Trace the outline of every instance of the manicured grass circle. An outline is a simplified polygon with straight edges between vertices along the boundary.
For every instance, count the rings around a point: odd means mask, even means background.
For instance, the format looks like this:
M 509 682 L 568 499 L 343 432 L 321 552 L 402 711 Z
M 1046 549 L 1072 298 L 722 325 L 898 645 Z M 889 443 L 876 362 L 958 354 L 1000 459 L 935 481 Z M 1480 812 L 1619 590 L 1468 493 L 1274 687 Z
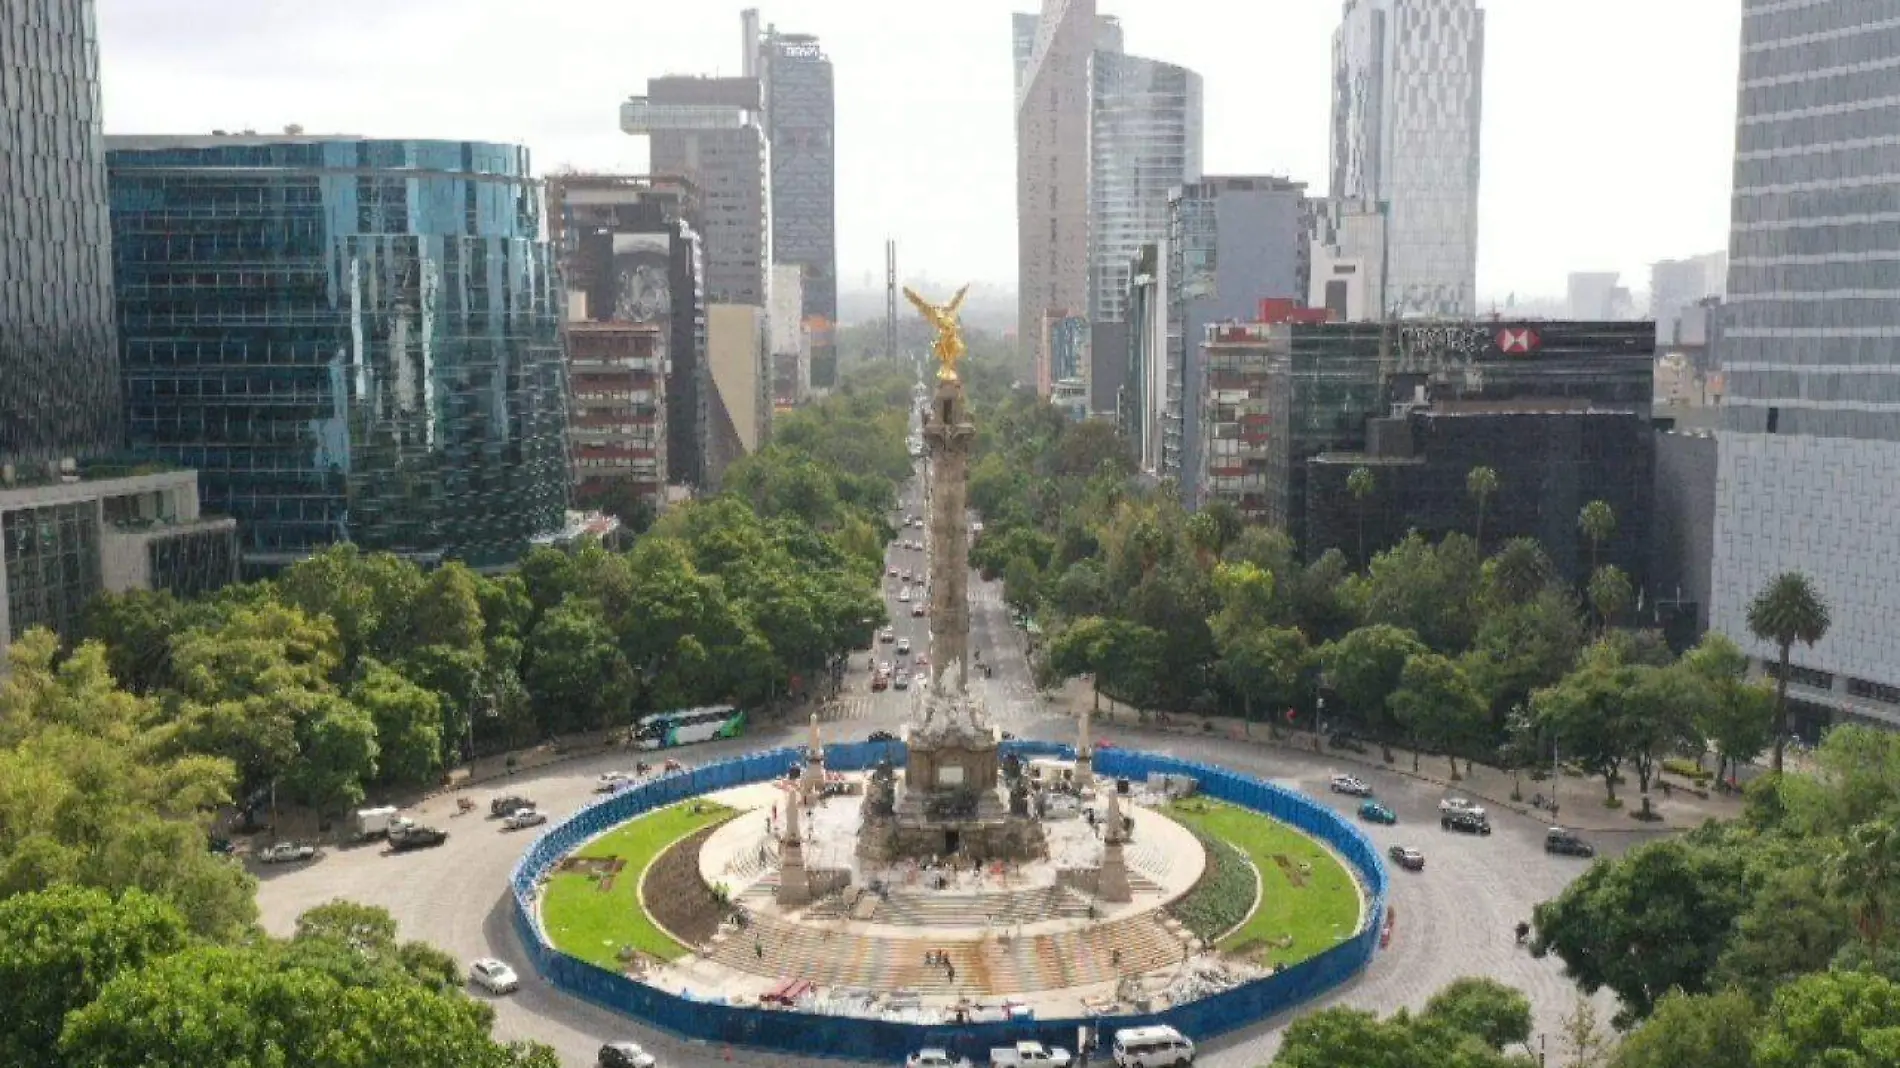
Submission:
M 622 861 L 608 891 L 599 890 L 599 880 L 584 873 L 557 870 L 549 877 L 540 908 L 547 937 L 558 950 L 601 967 L 617 971 L 622 967 L 618 954 L 623 945 L 668 962 L 685 954 L 687 949 L 660 930 L 640 906 L 637 889 L 647 868 L 669 845 L 705 827 L 725 821 L 738 813 L 734 809 L 701 798 L 682 802 L 644 814 L 600 836 L 571 855 L 575 858 Z
M 1261 901 L 1244 925 L 1219 939 L 1216 947 L 1262 963 L 1292 964 L 1314 956 L 1357 932 L 1361 908 L 1360 889 L 1344 864 L 1315 840 L 1258 812 L 1217 800 L 1195 797 L 1172 803 L 1159 810 L 1198 833 L 1231 845 L 1260 872 Z M 1177 908 L 1177 912 L 1238 920 L 1248 906 L 1229 900 L 1194 902 L 1195 894 L 1252 895 L 1254 887 L 1251 876 L 1242 881 L 1231 876 L 1205 880 Z

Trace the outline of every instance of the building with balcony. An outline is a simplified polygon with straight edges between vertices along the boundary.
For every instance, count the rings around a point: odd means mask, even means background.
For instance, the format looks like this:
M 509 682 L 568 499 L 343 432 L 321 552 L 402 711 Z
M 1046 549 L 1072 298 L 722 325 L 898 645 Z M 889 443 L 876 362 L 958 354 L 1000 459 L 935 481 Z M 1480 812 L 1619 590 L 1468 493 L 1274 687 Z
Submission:
M 238 519 L 246 571 L 268 572 L 340 541 L 428 562 L 456 558 L 477 567 L 508 566 L 539 537 L 560 529 L 569 497 L 565 372 L 559 340 L 559 293 L 542 229 L 542 203 L 523 148 L 473 142 L 380 140 L 292 133 L 283 135 L 116 137 L 107 140 L 116 281 L 130 448 L 136 456 L 197 468 L 206 508 Z
M 1287 299 L 1262 300 L 1254 322 L 1210 324 L 1204 330 L 1198 361 L 1203 370 L 1197 425 L 1203 437 L 1198 453 L 1206 458 L 1197 499 L 1204 504 L 1218 499 L 1230 503 L 1250 522 L 1269 522 L 1269 439 L 1274 423 L 1270 410 L 1276 351 L 1281 347 L 1284 326 L 1327 322 L 1325 309 L 1307 309 Z
M 665 507 L 667 482 L 665 410 L 666 332 L 659 323 L 569 322 L 564 330 L 569 392 L 569 437 L 578 505 L 599 509 L 609 502 L 641 501 L 656 514 Z
M 80 467 L 70 462 L 25 470 L 13 466 L 0 473 L 0 650 L 35 626 L 61 633 L 72 634 L 87 603 L 99 593 L 158 588 L 185 597 L 208 593 L 237 577 L 236 524 L 231 518 L 201 516 L 196 474 L 189 471 L 151 471 L 129 468 Z
M 697 228 L 701 210 L 698 189 L 683 179 L 668 176 L 560 175 L 546 181 L 550 242 L 559 257 L 565 281 L 569 321 L 661 324 L 667 368 L 665 386 L 666 482 L 689 488 L 704 484 L 711 384 L 706 354 L 707 332 L 702 243 Z
M 787 409 L 803 403 L 809 398 L 813 385 L 814 348 L 811 321 L 803 313 L 805 302 L 803 292 L 804 268 L 796 264 L 779 264 L 774 266 L 775 278 L 770 326 L 772 373 L 772 397 L 775 410 Z

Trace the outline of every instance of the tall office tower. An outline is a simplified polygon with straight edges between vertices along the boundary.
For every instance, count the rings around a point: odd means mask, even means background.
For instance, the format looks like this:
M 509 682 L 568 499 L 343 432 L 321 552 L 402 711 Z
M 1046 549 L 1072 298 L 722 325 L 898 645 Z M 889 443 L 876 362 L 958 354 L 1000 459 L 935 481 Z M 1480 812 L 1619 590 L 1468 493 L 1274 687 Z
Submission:
M 1335 199 L 1380 202 L 1387 210 L 1386 314 L 1402 317 L 1466 317 L 1474 313 L 1484 21 L 1476 0 L 1345 0 L 1342 22 L 1335 34 L 1330 196 Z
M 1700 326 L 1706 315 L 1706 308 L 1699 313 L 1696 309 L 1710 298 L 1721 298 L 1725 292 L 1729 264 L 1726 250 L 1682 259 L 1659 261 L 1651 265 L 1649 315 L 1657 324 L 1659 344 L 1666 345 L 1687 342 L 1687 338 L 1680 336 L 1679 324 L 1687 317 L 1692 331 L 1701 332 Z
M 835 384 L 836 357 L 834 335 L 837 314 L 835 101 L 832 64 L 815 35 L 780 33 L 770 24 L 756 41 L 757 65 L 764 83 L 765 123 L 771 147 L 772 250 L 774 263 L 798 266 L 802 293 L 799 309 L 812 343 L 809 371 L 814 385 L 825 389 Z
M 1090 218 L 1090 317 L 1096 323 L 1124 321 L 1131 264 L 1142 245 L 1164 237 L 1168 223 L 1168 195 L 1173 188 L 1198 182 L 1202 176 L 1202 77 L 1186 68 L 1150 59 L 1097 50 L 1091 59 Z
M 1900 49 L 1900 0 L 1823 0 L 1802 4 L 1744 0 L 1728 287 L 1722 339 L 1727 385 L 1720 421 L 1711 623 L 1764 662 L 1773 663 L 1777 651 L 1753 638 L 1746 622 L 1749 603 L 1777 574 L 1795 570 L 1810 576 L 1831 608 L 1832 625 L 1822 642 L 1795 646 L 1788 690 L 1796 731 L 1809 737 L 1831 721 L 1859 719 L 1900 727 L 1900 546 L 1900 500 L 1893 492 L 1893 473 L 1900 468 L 1900 303 L 1891 265 L 1900 255 L 1900 233 L 1887 214 L 1900 195 L 1900 163 L 1882 135 L 1900 124 L 1900 104 L 1888 78 L 1865 68 Z
M 1020 67 L 1016 103 L 1019 343 L 1041 383 L 1049 378 L 1050 359 L 1044 326 L 1050 314 L 1079 315 L 1088 305 L 1090 84 L 1089 71 L 1099 32 L 1094 0 L 1044 0 L 1030 54 Z
M 1196 507 L 1204 478 L 1203 437 L 1200 424 L 1205 378 L 1202 344 L 1209 324 L 1254 320 L 1262 299 L 1302 302 L 1311 287 L 1310 239 L 1314 207 L 1302 183 L 1280 176 L 1213 176 L 1170 193 L 1165 241 L 1165 355 L 1162 441 L 1159 452 L 1162 474 L 1176 479 L 1185 504 Z
M 122 418 L 110 257 L 93 0 L 10 0 L 0 6 L 0 462 L 44 462 L 107 453 L 120 446 Z
M 559 337 L 557 280 L 542 233 L 542 204 L 525 149 L 497 144 L 282 134 L 107 138 L 115 267 L 131 448 L 136 454 L 198 467 L 207 506 L 240 519 L 247 569 L 263 573 L 344 540 L 426 561 L 453 558 L 478 566 L 509 565 L 538 539 L 560 533 L 568 500 L 566 384 Z
M 762 85 L 757 77 L 722 78 L 670 76 L 648 79 L 648 95 L 623 101 L 620 120 L 624 133 L 650 137 L 650 172 L 684 178 L 700 190 L 708 302 L 768 306 L 773 232 L 770 187 L 771 150 L 764 123 Z

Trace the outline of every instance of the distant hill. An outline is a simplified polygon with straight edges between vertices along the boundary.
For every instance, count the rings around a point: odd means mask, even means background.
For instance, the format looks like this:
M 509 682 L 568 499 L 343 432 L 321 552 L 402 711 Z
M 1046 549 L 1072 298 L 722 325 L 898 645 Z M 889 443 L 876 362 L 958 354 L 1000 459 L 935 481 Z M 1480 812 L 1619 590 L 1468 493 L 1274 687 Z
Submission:
M 1016 327 L 1017 299 L 1014 289 L 974 282 L 963 306 L 961 318 L 965 324 L 997 334 L 1014 331 Z M 886 294 L 882 288 L 874 289 L 841 289 L 838 298 L 840 326 L 870 322 L 881 322 L 886 314 Z M 953 293 L 955 283 L 924 279 L 905 279 L 901 284 L 910 286 L 931 300 L 947 300 Z M 899 292 L 898 299 L 900 316 L 917 314 Z

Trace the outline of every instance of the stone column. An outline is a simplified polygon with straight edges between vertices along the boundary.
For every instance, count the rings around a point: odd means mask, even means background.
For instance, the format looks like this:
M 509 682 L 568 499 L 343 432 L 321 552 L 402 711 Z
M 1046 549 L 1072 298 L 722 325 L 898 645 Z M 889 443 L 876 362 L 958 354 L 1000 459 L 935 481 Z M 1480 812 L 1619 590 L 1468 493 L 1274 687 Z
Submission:
M 1106 903 L 1127 903 L 1133 899 L 1124 853 L 1123 815 L 1120 807 L 1118 794 L 1112 787 L 1108 792 L 1109 801 L 1104 819 L 1104 847 L 1097 880 L 1097 898 Z
M 810 903 L 812 897 L 810 880 L 802 850 L 802 841 L 799 824 L 800 804 L 798 797 L 788 795 L 786 799 L 786 816 L 780 840 L 780 881 L 775 900 L 784 909 L 798 908 Z
M 800 791 L 808 803 L 823 796 L 825 778 L 824 753 L 821 741 L 818 716 L 814 712 L 810 718 L 810 737 L 806 753 Z
M 962 383 L 955 378 L 939 381 L 923 433 L 932 457 L 931 497 L 928 510 L 930 554 L 930 614 L 934 660 L 932 667 L 932 689 L 943 689 L 939 681 L 946 670 L 955 667 L 954 693 L 967 693 L 969 616 L 967 600 L 968 538 L 966 503 L 969 459 L 974 440 L 974 426 L 968 416 Z
M 1076 749 L 1075 773 L 1078 787 L 1087 787 L 1093 775 L 1092 766 L 1093 753 L 1090 726 L 1091 707 L 1085 704 L 1080 711 Z

